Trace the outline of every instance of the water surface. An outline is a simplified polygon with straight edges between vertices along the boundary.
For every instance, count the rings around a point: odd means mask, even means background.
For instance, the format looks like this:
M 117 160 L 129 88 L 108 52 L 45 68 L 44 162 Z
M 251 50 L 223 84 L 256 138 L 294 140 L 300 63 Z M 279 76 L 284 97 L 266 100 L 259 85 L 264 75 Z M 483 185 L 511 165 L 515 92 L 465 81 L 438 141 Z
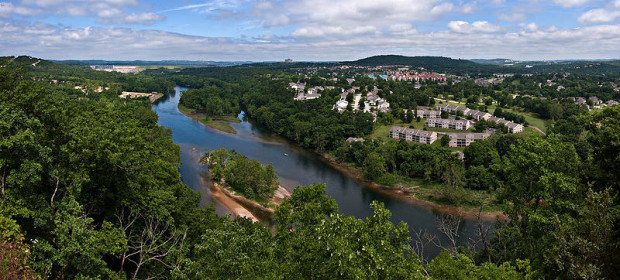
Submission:
M 238 131 L 235 135 L 223 133 L 209 128 L 179 112 L 177 107 L 183 88 L 176 88 L 175 94 L 165 98 L 152 107 L 159 117 L 159 124 L 171 129 L 174 142 L 181 147 L 181 164 L 180 173 L 185 184 L 202 194 L 202 204 L 213 203 L 218 213 L 226 214 L 226 209 L 209 198 L 207 182 L 203 178 L 207 168 L 198 163 L 200 156 L 208 151 L 221 148 L 233 149 L 246 156 L 266 164 L 272 164 L 284 187 L 291 190 L 298 186 L 316 183 L 325 183 L 327 187 L 327 194 L 338 202 L 340 213 L 362 218 L 372 215 L 370 203 L 375 200 L 383 203 L 392 213 L 392 221 L 396 223 L 402 221 L 408 223 L 411 233 L 423 231 L 438 236 L 442 244 L 448 245 L 449 241 L 437 228 L 437 221 L 440 215 L 427 208 L 380 193 L 366 187 L 352 178 L 328 165 L 316 155 L 288 143 L 280 138 L 265 132 L 246 121 L 232 125 Z M 457 241 L 459 245 L 464 245 L 477 234 L 477 221 L 461 220 Z M 424 246 L 424 256 L 432 257 L 439 253 L 439 248 L 431 244 Z

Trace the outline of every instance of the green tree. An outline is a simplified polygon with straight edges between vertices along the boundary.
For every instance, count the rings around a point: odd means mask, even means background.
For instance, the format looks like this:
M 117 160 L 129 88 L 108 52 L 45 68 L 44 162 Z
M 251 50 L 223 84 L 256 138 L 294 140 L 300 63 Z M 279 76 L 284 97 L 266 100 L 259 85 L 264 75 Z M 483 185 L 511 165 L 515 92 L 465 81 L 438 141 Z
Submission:
M 450 138 L 446 135 L 445 135 L 441 137 L 440 142 L 441 146 L 443 147 L 447 147 L 449 146 Z
M 382 156 L 377 153 L 369 153 L 364 161 L 363 166 L 364 176 L 368 179 L 372 180 L 376 179 L 380 177 L 386 173 L 385 160 Z

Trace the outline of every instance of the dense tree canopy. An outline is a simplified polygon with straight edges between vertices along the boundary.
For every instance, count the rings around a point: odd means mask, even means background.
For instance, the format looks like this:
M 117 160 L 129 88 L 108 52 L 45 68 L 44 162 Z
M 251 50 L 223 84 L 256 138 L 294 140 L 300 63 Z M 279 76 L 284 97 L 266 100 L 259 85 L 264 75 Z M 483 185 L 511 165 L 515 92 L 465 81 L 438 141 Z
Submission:
M 314 83 L 346 86 L 341 77 L 329 81 L 316 76 L 301 77 L 295 73 L 280 74 L 264 65 L 245 73 L 243 66 L 222 70 L 187 69 L 178 75 L 163 71 L 155 76 L 91 73 L 88 69 L 45 62 L 40 69 L 0 67 L 0 275 L 62 279 L 104 278 L 253 279 L 523 279 L 546 278 L 577 279 L 613 279 L 620 268 L 619 183 L 620 106 L 588 113 L 556 98 L 567 94 L 537 85 L 548 77 L 520 77 L 506 79 L 498 89 L 479 91 L 470 82 L 444 85 L 430 83 L 420 90 L 409 84 L 376 81 L 381 87 L 380 94 L 392 99 L 402 109 L 431 104 L 440 89 L 473 101 L 482 95 L 508 96 L 507 88 L 548 98 L 540 112 L 534 107 L 538 99 L 523 97 L 497 100 L 556 120 L 546 136 L 499 134 L 466 147 L 463 162 L 446 147 L 389 140 L 343 141 L 348 137 L 369 135 L 373 128 L 371 114 L 333 111 L 331 107 L 340 96 L 338 90 L 324 90 L 321 98 L 297 103 L 287 83 L 297 78 Z M 199 88 L 183 96 L 190 106 L 212 116 L 231 114 L 243 109 L 254 122 L 303 146 L 321 151 L 331 151 L 339 160 L 360 166 L 367 179 L 389 181 L 391 175 L 440 181 L 458 191 L 462 186 L 496 193 L 510 219 L 499 223 L 484 251 L 459 250 L 445 251 L 426 265 L 413 251 L 406 225 L 390 223 L 390 212 L 379 203 L 372 203 L 373 214 L 363 220 L 339 214 L 336 202 L 325 194 L 325 185 L 300 186 L 275 212 L 273 228 L 245 220 L 233 220 L 217 216 L 212 208 L 198 208 L 199 196 L 182 183 L 179 174 L 179 149 L 172 141 L 168 130 L 157 125 L 157 118 L 145 100 L 120 100 L 112 94 L 91 95 L 49 82 L 60 77 L 74 82 L 113 83 L 120 89 L 146 90 L 170 87 L 169 79 Z M 259 200 L 269 197 L 277 183 L 273 169 L 238 154 L 216 150 L 210 154 L 219 164 L 210 168 L 211 175 L 225 180 L 240 192 Z M 606 81 L 593 77 L 581 82 L 565 77 L 576 88 L 592 89 L 593 95 L 612 96 L 607 85 L 597 90 L 590 84 Z M 411 116 L 384 115 L 378 121 L 389 123 L 395 117 L 411 121 Z M 375 81 L 359 77 L 356 86 L 371 87 Z M 29 65 L 30 58 L 19 58 L 16 63 Z M 228 81 L 213 80 L 215 74 Z
M 264 203 L 268 202 L 273 195 L 278 186 L 277 176 L 271 164 L 265 167 L 258 161 L 249 159 L 246 157 L 233 151 L 228 151 L 224 148 L 208 152 L 201 160 L 209 164 L 211 177 L 217 182 L 222 182 L 233 190 L 250 199 Z

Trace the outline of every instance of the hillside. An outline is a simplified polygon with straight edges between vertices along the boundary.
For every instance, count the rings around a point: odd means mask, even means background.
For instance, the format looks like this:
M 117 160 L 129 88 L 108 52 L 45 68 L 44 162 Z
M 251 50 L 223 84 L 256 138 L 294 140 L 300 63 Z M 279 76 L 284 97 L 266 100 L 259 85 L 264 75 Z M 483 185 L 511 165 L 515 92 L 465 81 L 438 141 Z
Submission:
M 138 74 L 126 75 L 121 73 L 115 72 L 96 71 L 85 65 L 71 65 L 54 62 L 38 58 L 27 56 L 22 56 L 16 57 L 9 56 L 5 57 L 0 57 L 0 67 L 5 67 L 13 69 L 21 69 L 22 73 L 34 80 L 41 81 L 45 81 L 49 83 L 57 83 L 62 86 L 72 90 L 75 86 L 93 89 L 100 86 L 111 88 L 114 96 L 118 94 L 120 90 L 144 92 L 157 92 L 166 93 L 172 91 L 174 84 L 164 78 L 154 77 Z
M 500 71 L 501 68 L 490 65 L 482 65 L 468 60 L 458 59 L 454 59 L 446 57 L 420 56 L 411 57 L 398 55 L 378 55 L 350 62 L 343 62 L 343 64 L 348 64 L 364 66 L 396 65 L 400 65 L 419 68 L 418 67 L 433 71 L 456 73 L 461 73 L 465 72 L 472 73 L 494 71 Z

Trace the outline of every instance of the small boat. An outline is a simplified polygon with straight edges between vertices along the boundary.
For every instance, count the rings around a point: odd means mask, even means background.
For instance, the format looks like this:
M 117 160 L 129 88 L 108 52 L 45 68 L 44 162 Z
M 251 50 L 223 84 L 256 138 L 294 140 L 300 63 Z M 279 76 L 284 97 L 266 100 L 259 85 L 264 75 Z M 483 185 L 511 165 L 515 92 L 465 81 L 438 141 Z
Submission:
M 288 154 L 286 153 L 284 153 L 284 156 L 288 156 Z

